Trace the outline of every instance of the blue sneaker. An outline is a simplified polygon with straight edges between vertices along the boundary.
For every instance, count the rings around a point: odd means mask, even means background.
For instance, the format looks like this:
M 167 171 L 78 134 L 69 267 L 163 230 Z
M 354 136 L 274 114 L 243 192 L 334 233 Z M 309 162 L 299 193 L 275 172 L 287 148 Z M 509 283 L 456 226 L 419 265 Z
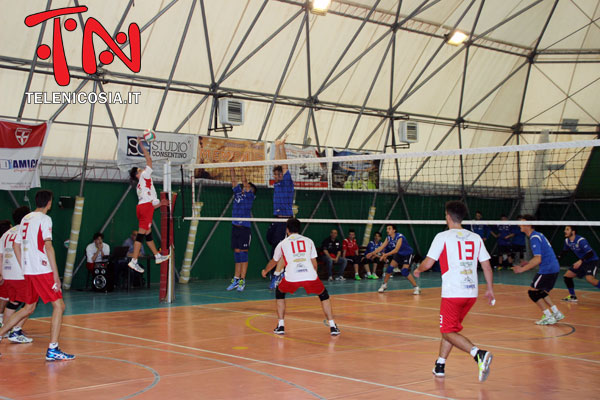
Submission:
M 231 281 L 230 285 L 228 286 L 226 290 L 229 291 L 230 291 L 238 287 L 239 283 L 239 278 L 233 278 Z
M 240 279 L 238 284 L 237 289 L 238 292 L 242 292 L 244 290 L 245 286 L 245 281 L 244 279 Z
M 284 272 L 282 272 L 279 276 L 275 276 L 274 273 L 271 277 L 271 281 L 269 286 L 269 290 L 275 290 L 275 289 L 279 284 L 283 278 L 284 276 Z
M 54 361 L 71 360 L 75 358 L 75 356 L 70 354 L 69 354 L 62 352 L 58 347 L 54 349 L 52 349 L 48 348 L 46 355 L 46 361 Z

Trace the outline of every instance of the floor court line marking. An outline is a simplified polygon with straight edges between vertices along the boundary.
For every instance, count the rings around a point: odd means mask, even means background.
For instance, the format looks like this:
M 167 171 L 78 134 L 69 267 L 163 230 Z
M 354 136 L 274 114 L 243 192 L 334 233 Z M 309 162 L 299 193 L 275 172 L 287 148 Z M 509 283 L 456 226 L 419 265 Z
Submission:
M 437 395 L 430 393 L 422 392 L 401 387 L 388 385 L 370 381 L 319 371 L 262 360 L 245 357 L 204 349 L 156 340 L 102 330 L 63 323 L 62 326 L 74 328 L 98 333 L 106 335 L 110 335 L 149 342 L 161 345 L 165 345 L 190 350 L 226 357 L 262 364 L 271 366 L 284 368 L 328 377 L 376 386 L 430 397 L 449 400 L 454 400 L 453 398 Z M 230 363 L 234 366 L 238 364 Z M 47 321 L 41 321 L 47 323 Z

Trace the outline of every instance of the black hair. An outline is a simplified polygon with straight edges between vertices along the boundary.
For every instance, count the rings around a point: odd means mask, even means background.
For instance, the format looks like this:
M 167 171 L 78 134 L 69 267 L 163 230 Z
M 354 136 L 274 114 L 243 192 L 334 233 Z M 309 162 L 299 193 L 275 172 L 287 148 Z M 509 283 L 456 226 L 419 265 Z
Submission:
M 136 175 L 137 175 L 138 167 L 132 167 L 129 172 L 130 179 L 133 181 L 137 181 L 138 179 Z
M 349 233 L 355 233 L 355 230 L 353 229 L 349 229 Z
M 502 214 L 500 218 L 507 218 L 509 217 L 505 214 Z
M 2 235 L 11 228 L 11 224 L 9 220 L 0 220 L 0 236 Z
M 566 225 L 566 227 L 569 227 L 572 231 L 576 233 L 577 232 L 577 228 L 576 226 Z
M 378 236 L 382 237 L 382 234 L 378 231 L 377 231 L 373 234 L 376 235 L 380 235 Z
M 477 209 L 476 214 L 480 214 L 483 215 L 481 211 L 479 209 L 478 211 Z
M 248 184 L 251 188 L 252 189 L 254 194 L 256 195 L 257 191 L 257 189 L 256 185 L 255 185 L 251 182 L 248 183 Z
M 273 172 L 279 172 L 283 173 L 283 169 L 282 166 L 278 165 L 273 168 Z
M 52 191 L 43 189 L 37 192 L 35 196 L 35 201 L 37 209 L 38 208 L 42 208 L 46 207 L 53 197 L 53 195 Z
M 290 233 L 300 233 L 301 223 L 297 218 L 292 217 L 287 220 L 286 225 L 287 228 Z
M 534 221 L 535 219 L 535 217 L 533 215 L 529 214 L 525 214 L 520 217 L 520 219 L 527 221 Z
M 396 225 L 394 224 L 388 224 L 387 223 L 386 228 L 391 226 L 394 230 L 395 231 L 397 231 Z
M 26 215 L 30 213 L 30 210 L 28 206 L 24 206 L 17 208 L 13 211 L 12 216 L 13 221 L 15 225 L 20 225 L 21 221 Z
M 93 235 L 93 239 L 94 241 L 99 238 L 105 239 L 104 238 L 104 237 L 103 233 L 99 232 L 98 232 Z
M 456 223 L 461 223 L 465 218 L 468 213 L 468 211 L 464 203 L 460 201 L 448 201 L 445 205 L 445 210 L 453 221 Z

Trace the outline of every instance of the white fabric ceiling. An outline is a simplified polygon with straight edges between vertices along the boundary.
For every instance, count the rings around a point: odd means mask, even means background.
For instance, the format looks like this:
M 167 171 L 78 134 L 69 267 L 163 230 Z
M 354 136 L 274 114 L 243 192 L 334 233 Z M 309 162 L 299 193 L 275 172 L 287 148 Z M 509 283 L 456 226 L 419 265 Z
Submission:
M 515 0 L 485 1 L 479 15 L 482 0 L 430 0 L 421 13 L 406 21 L 389 47 L 398 0 L 382 0 L 336 69 L 335 76 L 383 35 L 387 36 L 319 95 L 319 101 L 346 105 L 314 112 L 320 146 L 383 150 L 389 123 L 385 122 L 371 135 L 382 118 L 364 114 L 348 144 L 357 116 L 341 109 L 360 109 L 385 53 L 389 49 L 366 106 L 370 114 L 383 114 L 389 109 L 392 63 L 394 67 L 392 98 L 395 105 L 427 66 L 413 87 L 419 89 L 401 103 L 395 113 L 420 120 L 420 140 L 411 150 L 433 150 L 461 112 L 468 125 L 462 131 L 463 147 L 502 145 L 509 139 L 511 126 L 525 122 L 524 130 L 534 132 L 546 128 L 558 131 L 563 118 L 579 119 L 579 131 L 593 135 L 600 120 L 598 93 L 600 89 L 600 1 L 570 0 L 554 1 Z M 156 130 L 174 132 L 205 94 L 211 82 L 201 5 L 199 0 L 138 0 L 126 15 L 123 28 L 134 22 L 143 28 L 159 11 L 169 8 L 142 33 L 142 70 L 134 76 L 118 59 L 105 68 L 104 91 L 141 92 L 139 105 L 110 105 L 117 127 L 144 129 L 153 127 L 192 4 L 196 2 L 191 21 Z M 219 86 L 218 93 L 232 92 L 247 96 L 249 92 L 261 93 L 260 100 L 246 102 L 247 122 L 229 133 L 230 137 L 257 139 L 296 37 L 301 32 L 279 95 L 300 104 L 308 97 L 307 40 L 302 11 L 293 21 Z M 0 101 L 0 118 L 17 118 L 41 27 L 27 28 L 23 23 L 25 16 L 45 10 L 47 0 L 18 1 L 0 0 L 4 23 L 0 25 Z M 327 16 L 308 15 L 312 93 L 316 92 L 376 1 L 372 0 L 334 1 Z M 204 0 L 210 49 L 216 78 L 219 78 L 264 2 L 260 0 Z M 89 104 L 67 106 L 54 122 L 45 151 L 45 157 L 83 158 L 90 110 Z M 233 67 L 251 53 L 282 24 L 301 10 L 301 2 L 270 0 L 235 59 Z M 117 140 L 105 105 L 96 105 L 89 158 L 114 160 Z M 128 6 L 129 0 L 79 2 L 90 9 L 83 18 L 95 17 L 112 33 Z M 40 61 L 30 83 L 29 92 L 74 91 L 83 80 L 74 76 L 67 88 L 57 86 L 47 64 Z M 262 140 L 275 140 L 300 109 L 296 106 L 276 104 L 268 121 Z M 459 111 L 466 50 L 443 43 L 443 36 L 455 26 L 469 34 L 477 20 L 473 36 L 483 35 L 469 48 L 462 106 Z M 81 69 L 81 26 L 74 32 L 63 31 L 66 55 L 74 75 L 85 76 Z M 180 129 L 180 133 L 207 134 L 212 101 L 209 97 Z M 23 121 L 49 120 L 60 106 L 25 104 Z M 288 142 L 303 143 L 309 114 L 306 109 L 288 130 Z M 402 0 L 400 21 L 417 9 L 424 0 Z M 455 128 L 439 148 L 458 148 L 458 132 Z M 527 59 L 542 34 L 534 64 L 530 68 Z M 76 5 L 73 1 L 53 0 L 51 9 Z M 52 28 L 48 23 L 41 43 L 51 44 Z M 317 139 L 311 123 L 307 136 L 314 145 Z M 571 134 L 555 135 L 553 140 L 571 140 Z M 82 91 L 92 91 L 93 85 L 90 80 Z M 445 66 L 445 61 L 456 52 L 461 52 Z M 154 87 L 133 87 L 132 83 L 149 85 Z M 521 113 L 521 99 L 526 88 L 526 94 Z M 492 29 L 511 16 L 510 21 Z M 98 38 L 97 48 L 105 48 Z M 440 45 L 441 49 L 426 66 Z

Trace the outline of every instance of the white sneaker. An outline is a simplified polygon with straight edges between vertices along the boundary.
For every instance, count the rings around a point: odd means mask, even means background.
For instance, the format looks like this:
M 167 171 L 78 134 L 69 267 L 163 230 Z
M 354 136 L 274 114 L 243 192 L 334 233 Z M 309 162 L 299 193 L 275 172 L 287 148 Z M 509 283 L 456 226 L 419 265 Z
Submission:
M 393 269 L 393 273 L 400 273 L 401 271 L 401 269 L 397 267 L 396 267 Z
M 137 261 L 132 259 L 128 264 L 128 267 L 136 271 L 136 272 L 143 273 L 144 271 L 144 269 L 140 267 Z
M 555 313 L 553 313 L 553 317 L 554 317 L 556 321 L 559 321 L 565 318 L 564 314 L 563 314 L 559 311 Z
M 385 293 L 383 292 L 387 289 L 387 285 L 386 284 L 382 284 L 380 288 L 378 290 L 379 293 Z
M 8 336 L 8 340 L 13 343 L 23 344 L 32 343 L 33 341 L 34 340 L 26 336 L 21 332 L 23 331 L 12 331 L 12 329 L 10 333 Z
M 170 254 L 165 256 L 157 253 L 155 256 L 155 260 L 156 264 L 160 264 L 166 261 L 170 258 Z
M 536 325 L 552 325 L 556 323 L 557 322 L 554 316 L 552 315 L 549 317 L 548 317 L 544 314 L 542 318 L 534 323 L 538 324 Z
M 334 280 L 332 276 L 329 276 L 328 281 L 333 281 Z
M 414 288 L 413 295 L 420 295 L 421 293 L 421 289 L 417 286 Z
M 338 276 L 334 279 L 337 281 L 345 281 L 346 279 L 342 276 Z

